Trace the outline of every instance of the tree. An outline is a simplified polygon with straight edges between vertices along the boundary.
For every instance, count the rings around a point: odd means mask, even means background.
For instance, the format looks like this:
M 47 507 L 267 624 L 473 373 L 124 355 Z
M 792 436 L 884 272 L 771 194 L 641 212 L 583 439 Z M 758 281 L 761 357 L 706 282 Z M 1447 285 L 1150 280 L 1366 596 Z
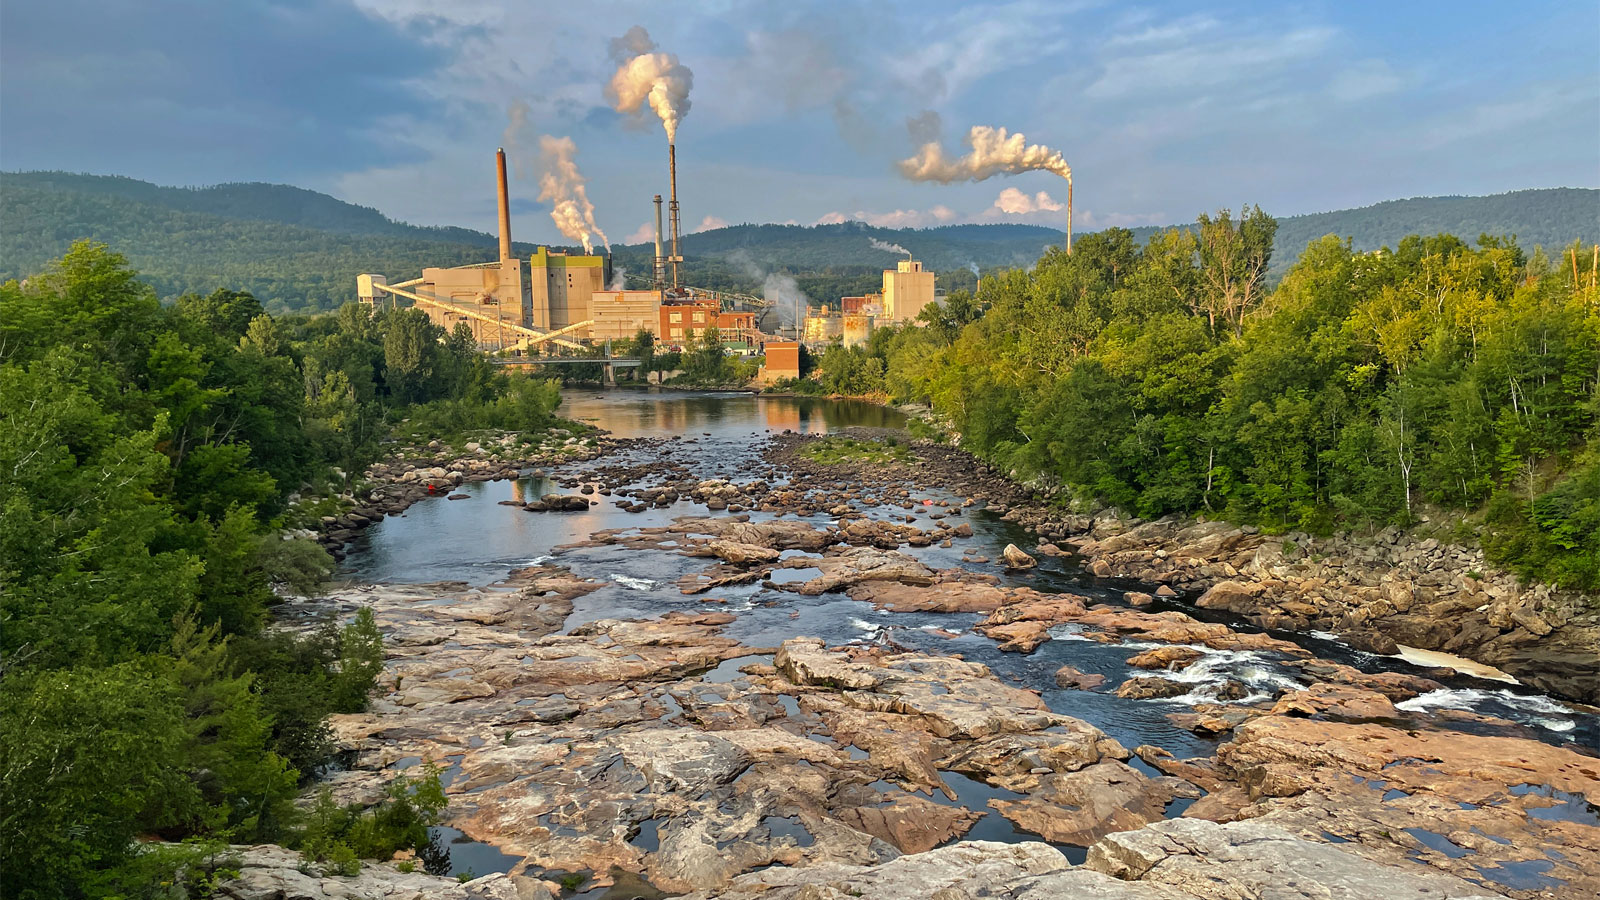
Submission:
M 1220 320 L 1231 327 L 1236 336 L 1243 333 L 1243 320 L 1260 302 L 1278 223 L 1257 206 L 1241 212 L 1239 220 L 1234 222 L 1228 209 L 1220 210 L 1215 219 L 1203 213 L 1199 216 L 1198 252 L 1201 264 L 1200 277 L 1199 309 L 1204 312 L 1214 333 Z
M 11 899 L 49 898 L 81 892 L 95 873 L 127 861 L 140 831 L 175 825 L 198 808 L 199 793 L 184 771 L 188 731 L 178 689 L 171 681 L 153 674 L 137 661 L 106 668 L 47 672 L 23 679 L 7 674 L 6 690 L 0 692 L 0 790 L 6 799 L 0 818 L 0 893 Z

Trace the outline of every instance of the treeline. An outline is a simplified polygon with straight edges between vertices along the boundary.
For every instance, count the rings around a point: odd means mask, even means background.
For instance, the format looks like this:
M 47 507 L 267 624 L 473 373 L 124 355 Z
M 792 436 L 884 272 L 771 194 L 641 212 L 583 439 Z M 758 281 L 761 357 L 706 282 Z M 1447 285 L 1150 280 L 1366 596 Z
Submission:
M 928 403 L 959 432 L 964 446 L 1020 475 L 1064 486 L 1081 503 L 1111 504 L 1146 518 L 1174 513 L 1219 515 L 1274 531 L 1338 529 L 1451 520 L 1476 528 L 1491 558 L 1527 577 L 1585 590 L 1600 590 L 1600 293 L 1595 289 L 1594 247 L 1574 243 L 1553 259 L 1540 248 L 1529 254 L 1511 240 L 1482 236 L 1474 247 L 1453 236 L 1407 237 L 1394 248 L 1361 254 L 1333 235 L 1311 243 L 1274 291 L 1266 287 L 1277 222 L 1256 209 L 1239 215 L 1202 216 L 1192 229 L 1167 231 L 1142 246 L 1121 228 L 1082 238 L 1071 255 L 1051 249 L 1033 269 L 985 278 L 979 296 L 953 295 L 944 307 L 925 310 L 923 327 L 876 334 L 869 348 L 823 353 L 812 378 L 841 393 L 879 393 Z
M 335 760 L 326 715 L 362 710 L 382 664 L 381 639 L 369 612 L 297 631 L 267 628 L 270 609 L 283 594 L 313 592 L 331 570 L 331 560 L 313 541 L 281 539 L 280 530 L 320 511 L 313 497 L 333 497 L 374 457 L 397 421 L 427 433 L 465 427 L 538 428 L 549 424 L 558 396 L 549 384 L 503 375 L 473 350 L 469 333 L 445 334 L 414 309 L 373 312 L 353 303 L 336 316 L 274 320 L 249 293 L 218 291 L 164 306 L 117 253 L 81 243 L 39 275 L 0 285 L 0 790 L 0 895 L 8 897 L 167 896 L 176 873 L 204 880 L 204 860 L 223 842 L 279 841 L 336 861 L 425 843 L 436 800 L 425 785 L 403 785 L 375 810 L 298 813 L 293 802 L 302 784 Z M 191 847 L 135 843 L 149 838 L 196 841 Z

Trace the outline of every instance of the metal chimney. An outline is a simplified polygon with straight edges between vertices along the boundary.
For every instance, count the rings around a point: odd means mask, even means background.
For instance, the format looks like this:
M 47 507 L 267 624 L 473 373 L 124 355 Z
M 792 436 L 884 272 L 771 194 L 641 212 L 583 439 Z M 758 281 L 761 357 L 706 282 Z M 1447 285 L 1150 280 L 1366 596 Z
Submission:
M 675 143 L 669 142 L 670 211 L 671 231 L 671 255 L 672 279 L 674 291 L 680 288 L 680 266 L 682 259 L 679 249 L 680 222 L 679 205 L 676 189 Z
M 512 259 L 509 203 L 506 158 L 503 148 L 498 148 L 496 155 L 498 186 L 499 257 L 502 262 Z
M 655 216 L 655 253 L 653 270 L 655 287 L 659 294 L 664 288 L 665 280 L 665 260 L 663 252 L 663 233 L 662 198 L 659 194 L 654 196 Z
M 1067 180 L 1068 180 L 1068 194 L 1067 213 L 1066 244 L 1065 249 L 1069 255 L 1072 251 L 1072 237 L 1073 233 L 1072 224 L 1073 200 L 1073 182 L 1069 173 Z

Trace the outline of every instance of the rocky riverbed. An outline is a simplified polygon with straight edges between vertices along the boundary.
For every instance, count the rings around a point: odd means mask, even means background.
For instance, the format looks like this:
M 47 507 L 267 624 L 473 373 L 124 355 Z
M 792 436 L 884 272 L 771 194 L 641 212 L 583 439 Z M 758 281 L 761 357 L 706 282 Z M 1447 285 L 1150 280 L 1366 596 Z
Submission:
M 233 898 L 353 896 L 554 897 L 579 876 L 578 896 L 736 898 L 1198 897 L 1588 897 L 1600 893 L 1600 762 L 1574 735 L 1592 735 L 1594 710 L 1508 693 L 1520 706 L 1442 703 L 1473 685 L 1451 670 L 1405 665 L 1326 639 L 1300 639 L 1258 609 L 1197 602 L 1264 579 L 1240 557 L 1274 543 L 1237 529 L 1049 517 L 1019 489 L 948 448 L 926 449 L 917 466 L 817 467 L 796 454 L 803 436 L 691 427 L 679 416 L 666 432 L 620 435 L 596 443 L 597 454 L 514 484 L 462 481 L 467 503 L 423 494 L 406 514 L 353 537 L 351 571 L 402 570 L 390 542 L 476 528 L 484 561 L 427 568 L 462 580 L 356 584 L 285 611 L 288 625 L 373 608 L 389 657 L 372 710 L 333 722 L 352 764 L 326 781 L 339 800 L 374 799 L 393 777 L 433 762 L 442 768 L 453 854 L 497 869 L 465 884 L 369 863 L 356 879 L 327 878 L 271 848 L 246 849 L 244 875 L 223 888 Z M 1137 566 L 1144 583 L 1080 573 L 1079 565 Z M 1461 592 L 1418 583 L 1411 611 Z M 1357 626 L 1307 614 L 1305 628 L 1354 634 Z M 582 499 L 582 510 L 546 502 L 546 495 Z M 1322 548 L 1293 564 L 1326 564 Z

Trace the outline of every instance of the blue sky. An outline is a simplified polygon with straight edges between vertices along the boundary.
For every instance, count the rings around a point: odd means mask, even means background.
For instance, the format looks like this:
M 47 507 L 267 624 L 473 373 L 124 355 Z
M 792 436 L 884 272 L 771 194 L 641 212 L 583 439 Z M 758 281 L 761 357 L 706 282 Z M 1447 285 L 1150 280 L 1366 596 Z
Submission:
M 513 139 L 517 238 L 550 241 L 558 236 L 537 196 L 535 147 L 539 134 L 573 137 L 599 224 L 616 240 L 630 238 L 651 218 L 650 195 L 665 191 L 665 136 L 654 120 L 641 124 L 611 110 L 602 91 L 614 68 L 607 42 L 637 24 L 695 73 L 678 145 L 685 226 L 859 218 L 890 226 L 1015 220 L 1061 227 L 1065 184 L 1042 172 L 950 185 L 909 183 L 894 166 L 917 149 L 907 120 L 934 123 L 952 151 L 971 125 L 1003 126 L 1063 152 L 1075 171 L 1077 227 L 1190 221 L 1199 211 L 1256 202 L 1278 215 L 1346 208 L 1404 196 L 1492 193 L 1528 187 L 1600 185 L 1600 4 L 1585 2 L 1429 3 L 1240 2 L 1223 4 L 1076 2 L 654 2 L 569 4 L 468 0 L 325 0 L 131 3 L 126 0 L 4 0 L 0 5 L 0 168 L 113 172 L 171 185 L 266 180 L 309 186 L 413 222 L 493 229 L 492 149 L 503 142 L 512 103 L 527 104 L 529 125 Z

